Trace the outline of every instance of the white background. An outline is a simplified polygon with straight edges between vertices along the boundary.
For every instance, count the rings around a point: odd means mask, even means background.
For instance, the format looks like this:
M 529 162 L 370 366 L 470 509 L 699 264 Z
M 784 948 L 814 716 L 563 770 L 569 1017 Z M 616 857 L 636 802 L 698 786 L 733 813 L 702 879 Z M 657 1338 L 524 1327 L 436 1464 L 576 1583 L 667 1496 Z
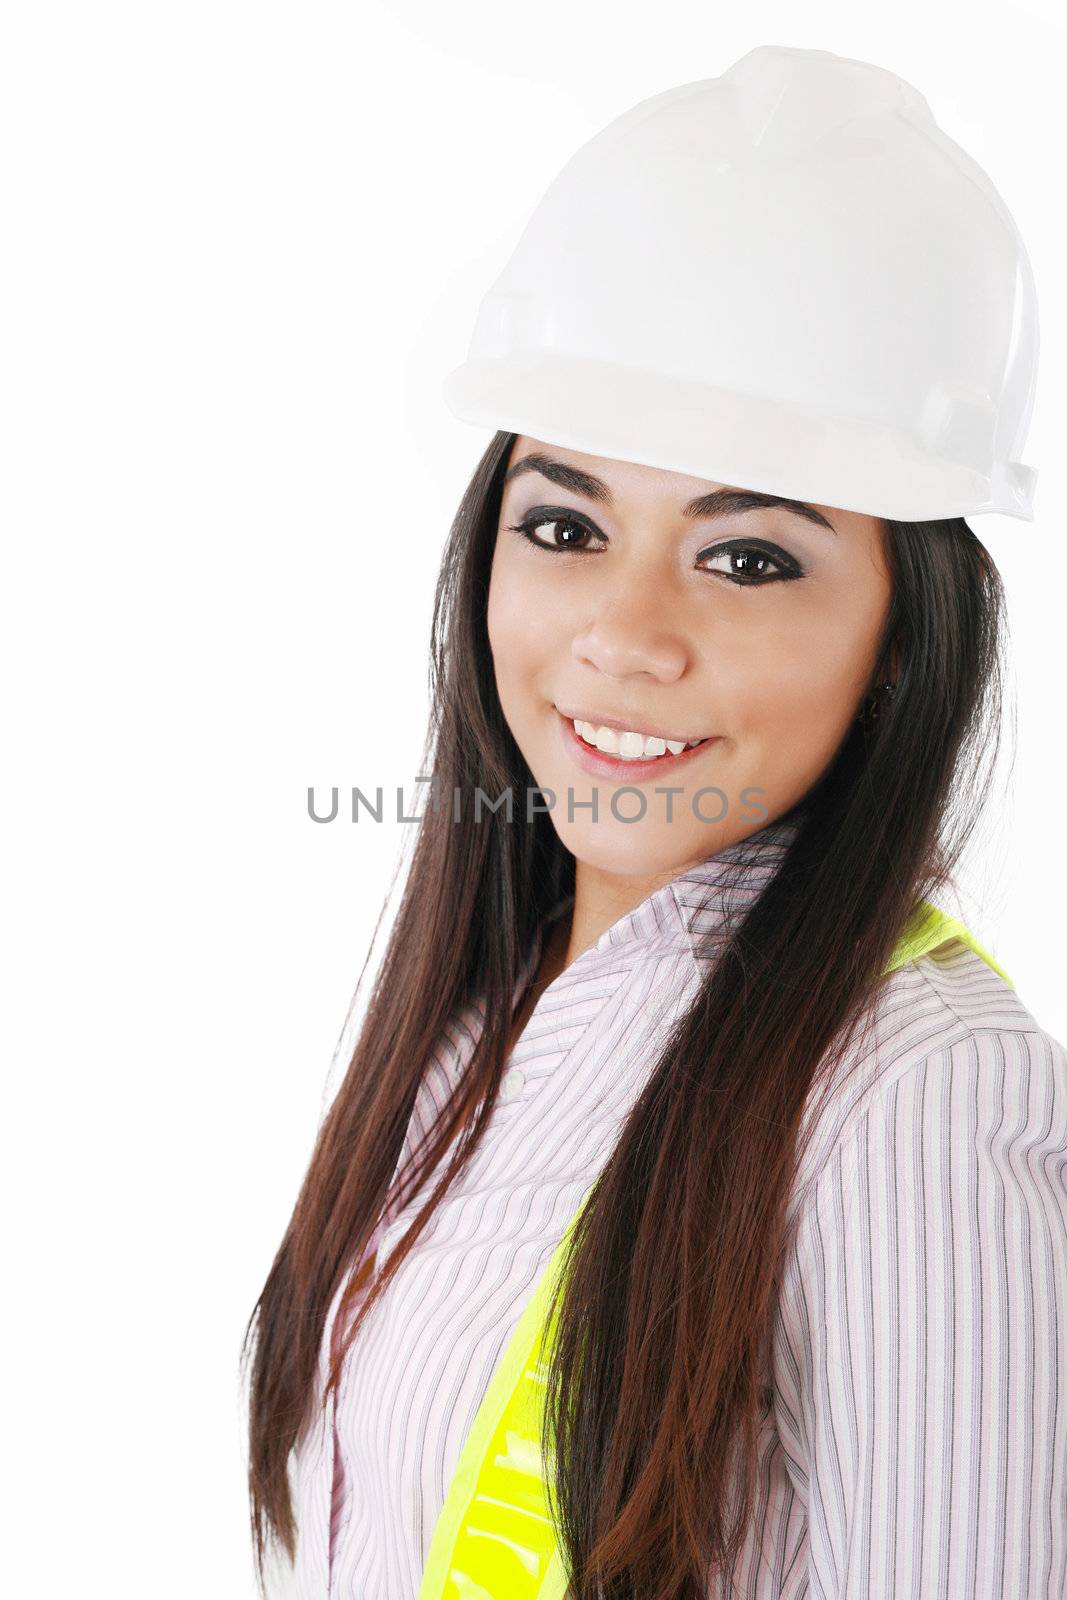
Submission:
M 309 821 L 307 786 L 401 785 L 412 798 L 424 728 L 430 607 L 441 548 L 467 478 L 491 435 L 453 420 L 440 399 L 441 376 L 463 358 L 477 305 L 546 185 L 578 145 L 641 97 L 724 69 L 756 43 L 803 44 L 877 62 L 909 79 L 1000 188 L 1030 248 L 1041 301 L 1042 373 L 1026 461 L 1039 469 L 1035 523 L 976 517 L 1010 592 L 1019 735 L 1011 795 L 994 797 L 991 833 L 965 878 L 972 927 L 991 944 L 1041 1025 L 1067 1040 L 1064 831 L 1067 315 L 1063 196 L 1065 30 L 1050 0 L 1025 5 L 761 6 L 455 3 L 35 3 L 7 6 L 0 40 L 2 497 L 5 802 L 6 1360 L 7 1568 L 19 1596 L 60 1596 L 100 1584 L 112 1596 L 253 1596 L 237 1361 L 240 1338 L 289 1215 L 323 1108 L 331 1056 L 408 828 Z

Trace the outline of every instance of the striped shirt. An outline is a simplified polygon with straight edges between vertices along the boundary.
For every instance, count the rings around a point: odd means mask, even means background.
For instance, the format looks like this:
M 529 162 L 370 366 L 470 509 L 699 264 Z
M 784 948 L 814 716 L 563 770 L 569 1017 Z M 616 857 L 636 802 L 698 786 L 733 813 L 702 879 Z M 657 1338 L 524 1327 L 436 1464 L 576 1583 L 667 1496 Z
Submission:
M 805 1111 L 811 1131 L 790 1204 L 795 1227 L 774 1320 L 770 1408 L 762 1423 L 757 1503 L 730 1595 L 760 1600 L 968 1597 L 1000 1600 L 1067 1596 L 1067 1050 L 1038 1025 L 1016 993 L 970 948 L 955 939 L 892 973 L 871 1003 L 872 1026 L 835 1068 L 832 1089 Z M 672 1022 L 692 999 L 728 923 L 768 882 L 797 823 L 775 822 L 681 874 L 614 923 L 543 991 L 511 1056 L 484 1140 L 355 1340 L 340 1389 L 290 1464 L 299 1537 L 294 1581 L 300 1600 L 416 1600 L 433 1529 L 468 1431 L 498 1360 L 554 1249 L 608 1156 Z M 427 1066 L 398 1170 L 437 1117 L 476 1041 L 484 1011 L 478 1002 L 459 1011 Z M 398 1211 L 387 1204 L 366 1254 L 387 1255 L 425 1196 Z M 541 959 L 542 927 L 515 994 Z

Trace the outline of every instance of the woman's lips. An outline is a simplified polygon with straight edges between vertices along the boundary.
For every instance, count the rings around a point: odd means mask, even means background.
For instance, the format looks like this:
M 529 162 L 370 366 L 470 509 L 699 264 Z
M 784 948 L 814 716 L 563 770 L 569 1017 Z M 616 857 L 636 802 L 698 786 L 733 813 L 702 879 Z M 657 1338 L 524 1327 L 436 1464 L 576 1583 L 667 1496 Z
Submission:
M 675 755 L 667 751 L 663 756 L 639 760 L 624 760 L 601 751 L 589 744 L 578 735 L 571 720 L 557 711 L 556 715 L 560 723 L 564 748 L 578 766 L 590 775 L 623 783 L 639 783 L 660 775 L 673 775 L 710 747 L 719 742 L 719 736 L 712 737 Z

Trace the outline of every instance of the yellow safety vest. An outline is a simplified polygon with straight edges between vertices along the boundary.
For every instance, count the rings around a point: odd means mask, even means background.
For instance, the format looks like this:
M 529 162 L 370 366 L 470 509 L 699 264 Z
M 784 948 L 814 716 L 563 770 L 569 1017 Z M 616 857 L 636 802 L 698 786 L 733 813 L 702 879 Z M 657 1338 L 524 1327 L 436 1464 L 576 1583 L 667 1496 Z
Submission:
M 555 1322 L 545 1325 L 548 1308 L 580 1207 L 556 1248 L 495 1369 L 467 1437 L 435 1527 L 419 1592 L 421 1600 L 564 1600 L 568 1581 L 555 1537 L 551 1474 L 545 1467 L 540 1446 L 544 1382 Z M 923 900 L 886 969 L 887 973 L 955 937 L 968 945 L 1013 987 L 1012 980 L 961 922 Z

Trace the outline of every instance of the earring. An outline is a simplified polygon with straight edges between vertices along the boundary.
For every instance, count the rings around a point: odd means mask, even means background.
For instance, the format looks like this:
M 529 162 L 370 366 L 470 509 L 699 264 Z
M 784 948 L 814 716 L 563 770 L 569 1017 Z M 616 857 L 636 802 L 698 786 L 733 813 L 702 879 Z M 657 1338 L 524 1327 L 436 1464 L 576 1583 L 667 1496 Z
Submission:
M 891 699 L 896 689 L 895 683 L 886 682 L 877 686 L 875 690 L 866 698 L 856 719 L 865 724 L 870 724 L 878 720 L 882 698 Z

